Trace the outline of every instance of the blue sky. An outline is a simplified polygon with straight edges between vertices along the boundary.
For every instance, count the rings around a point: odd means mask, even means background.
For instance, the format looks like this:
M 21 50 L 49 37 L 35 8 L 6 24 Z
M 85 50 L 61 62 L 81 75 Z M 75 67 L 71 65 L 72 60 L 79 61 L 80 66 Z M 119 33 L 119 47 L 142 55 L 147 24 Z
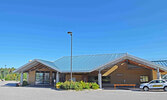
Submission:
M 167 1 L 165 0 L 81 0 L 15 0 L 1 0 L 0 3 L 0 67 L 4 67 L 5 64 L 8 67 L 15 67 L 17 68 L 26 63 L 30 60 L 37 58 L 42 59 L 53 61 L 61 57 L 70 55 L 70 37 L 67 33 L 67 31 L 73 31 L 73 54 L 75 55 L 113 53 L 128 53 L 142 58 L 149 59 L 156 59 L 167 58 Z

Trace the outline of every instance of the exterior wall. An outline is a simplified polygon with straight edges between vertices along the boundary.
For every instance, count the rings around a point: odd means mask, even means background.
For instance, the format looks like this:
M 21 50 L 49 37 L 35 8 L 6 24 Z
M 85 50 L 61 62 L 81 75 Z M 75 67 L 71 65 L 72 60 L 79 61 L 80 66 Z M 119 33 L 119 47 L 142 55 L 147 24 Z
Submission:
M 35 71 L 30 71 L 29 74 L 28 83 L 31 85 L 35 85 Z
M 152 80 L 158 79 L 157 78 L 157 71 L 156 70 L 152 70 Z
M 117 64 L 118 66 L 118 68 L 110 74 L 107 76 L 110 76 L 110 83 L 113 84 L 121 84 L 125 83 L 130 84 L 140 84 L 140 76 L 147 76 L 149 77 L 149 81 L 155 79 L 157 79 L 157 74 L 156 70 L 152 70 L 143 68 L 142 67 L 134 68 L 128 68 L 128 64 L 124 63 L 126 64 L 120 65 L 122 64 Z M 93 71 L 95 72 L 87 73 L 73 73 L 73 78 L 75 78 L 77 82 L 78 81 L 86 81 L 86 82 L 88 81 L 88 77 L 91 76 L 96 76 L 98 75 L 98 71 Z M 36 71 L 30 71 L 29 74 L 28 83 L 31 85 L 35 85 L 35 75 Z M 37 71 L 49 71 L 50 73 L 50 82 L 51 84 L 53 80 L 52 79 L 52 73 L 57 71 L 47 69 L 41 69 Z M 70 73 L 66 73 L 65 76 L 65 80 L 70 80 Z M 110 69 L 107 69 L 102 71 L 102 75 L 108 70 Z
M 152 79 L 156 79 L 157 77 L 156 71 L 154 69 L 152 72 L 152 70 L 141 67 L 134 68 L 130 68 L 128 67 L 129 65 L 125 63 L 126 64 L 120 65 L 122 64 L 117 64 L 118 66 L 118 68 L 110 74 L 107 76 L 110 76 L 110 84 L 140 84 L 140 76 L 148 76 L 150 82 Z M 84 80 L 88 81 L 88 77 L 91 76 L 96 76 L 98 75 L 98 71 L 95 71 L 90 73 L 76 74 L 74 72 L 73 77 L 77 78 L 76 79 L 76 81 L 79 81 Z M 70 74 L 66 74 L 66 80 L 69 80 L 70 78 Z M 105 69 L 107 70 L 103 70 L 102 73 L 101 71 L 102 75 L 109 69 Z M 136 67 L 137 66 L 131 65 L 132 66 Z
M 35 83 L 36 71 L 29 71 L 29 75 L 28 82 L 30 85 L 35 85 Z M 54 70 L 46 69 L 41 69 L 37 71 L 49 71 L 50 73 L 50 86 L 52 82 L 52 72 L 56 72 Z
M 117 70 L 116 70 L 112 73 L 109 75 L 111 80 L 111 84 L 140 84 L 140 76 L 148 76 L 150 82 L 151 79 L 152 81 L 152 72 L 151 70 L 139 67 L 140 68 L 128 68 L 128 64 L 124 64 L 124 65 L 119 64 L 118 66 L 119 66 Z
M 83 74 L 75 74 L 75 73 L 71 76 L 77 80 L 75 81 L 86 81 L 87 83 L 88 79 L 87 75 Z M 70 74 L 66 74 L 66 81 L 69 81 L 71 77 Z

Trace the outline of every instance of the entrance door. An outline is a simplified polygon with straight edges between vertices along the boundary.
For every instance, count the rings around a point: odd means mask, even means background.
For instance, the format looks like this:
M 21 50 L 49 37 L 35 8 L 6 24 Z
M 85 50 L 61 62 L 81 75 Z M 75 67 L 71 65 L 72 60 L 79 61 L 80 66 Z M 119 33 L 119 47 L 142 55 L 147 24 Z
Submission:
M 37 71 L 36 74 L 36 76 L 35 81 L 36 85 L 49 85 L 50 81 L 50 77 L 49 72 L 39 71 L 41 72 Z
M 35 83 L 38 84 L 42 84 L 43 82 L 43 73 L 37 72 L 36 73 L 36 78 Z
M 52 72 L 52 85 L 55 85 L 56 81 L 56 73 L 54 72 Z

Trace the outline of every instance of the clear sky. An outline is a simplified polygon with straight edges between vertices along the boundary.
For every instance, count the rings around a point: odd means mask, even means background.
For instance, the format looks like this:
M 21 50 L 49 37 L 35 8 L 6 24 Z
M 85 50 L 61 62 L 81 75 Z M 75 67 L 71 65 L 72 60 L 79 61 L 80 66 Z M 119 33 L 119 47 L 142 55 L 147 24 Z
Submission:
M 124 53 L 128 52 L 128 53 L 142 58 L 149 59 L 154 59 L 167 58 L 167 0 L 1 0 L 0 3 L 0 67 L 4 67 L 5 64 L 8 67 L 15 67 L 17 68 L 26 63 L 30 60 L 37 58 L 42 59 L 53 61 L 63 56 L 70 56 L 70 37 L 67 33 L 67 31 L 73 31 L 73 54 L 76 55 L 93 54 Z

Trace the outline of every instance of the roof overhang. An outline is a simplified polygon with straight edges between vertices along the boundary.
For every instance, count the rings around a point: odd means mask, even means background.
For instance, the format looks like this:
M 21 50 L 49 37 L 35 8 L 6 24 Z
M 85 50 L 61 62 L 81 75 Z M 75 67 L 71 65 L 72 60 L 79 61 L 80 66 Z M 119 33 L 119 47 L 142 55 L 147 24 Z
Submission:
M 121 62 L 123 62 L 127 60 L 129 60 L 133 62 L 135 62 L 142 65 L 145 65 L 146 68 L 155 69 L 159 68 L 162 71 L 167 71 L 167 67 L 161 66 L 163 65 L 156 64 L 150 61 L 148 61 L 144 59 L 143 59 L 127 54 L 124 55 L 118 58 L 107 63 L 97 67 L 95 69 L 82 71 L 73 71 L 73 73 L 89 73 L 95 71 L 100 71 L 107 68 L 115 65 Z M 24 72 L 28 69 L 35 66 L 40 63 L 56 71 L 63 73 L 70 73 L 70 71 L 60 71 L 59 69 L 52 65 L 46 63 L 41 60 L 36 59 L 26 64 L 14 71 L 15 73 L 19 73 Z
M 13 71 L 15 73 L 19 73 L 27 71 L 26 70 L 31 68 L 35 66 L 40 63 L 41 64 L 42 64 L 56 71 L 60 71 L 58 69 L 43 62 L 37 59 L 34 60 L 30 62 L 28 62 L 28 63 Z
M 154 63 L 153 62 L 142 59 L 128 54 L 127 54 L 125 55 L 124 55 L 110 62 L 98 67 L 98 68 L 91 70 L 92 71 L 99 70 L 100 71 L 107 68 L 115 65 L 120 62 L 125 62 L 123 61 L 128 60 L 139 63 L 139 64 L 146 65 L 144 66 L 149 67 L 153 69 L 157 69 L 158 68 L 162 71 L 167 71 L 167 67 L 162 66 Z

